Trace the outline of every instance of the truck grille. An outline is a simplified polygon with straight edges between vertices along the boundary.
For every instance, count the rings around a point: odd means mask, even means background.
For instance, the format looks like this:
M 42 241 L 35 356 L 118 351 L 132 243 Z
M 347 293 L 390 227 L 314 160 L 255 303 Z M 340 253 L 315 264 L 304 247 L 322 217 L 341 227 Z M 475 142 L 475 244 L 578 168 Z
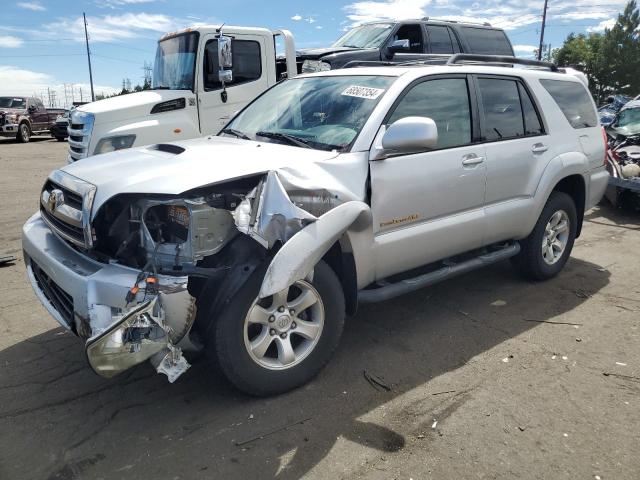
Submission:
M 70 124 L 67 130 L 69 136 L 68 140 L 69 148 L 69 155 L 68 159 L 70 163 L 74 162 L 89 155 L 89 146 L 94 122 L 94 118 L 93 114 L 88 113 L 75 110 L 70 114 Z
M 96 187 L 60 171 L 54 171 L 46 182 L 41 193 L 40 210 L 42 218 L 52 231 L 65 240 L 81 248 L 90 248 L 93 242 L 89 225 L 89 215 Z
M 74 324 L 74 311 L 73 298 L 58 285 L 32 260 L 30 260 L 30 265 L 38 287 L 42 293 L 58 313 L 69 326 L 71 328 Z

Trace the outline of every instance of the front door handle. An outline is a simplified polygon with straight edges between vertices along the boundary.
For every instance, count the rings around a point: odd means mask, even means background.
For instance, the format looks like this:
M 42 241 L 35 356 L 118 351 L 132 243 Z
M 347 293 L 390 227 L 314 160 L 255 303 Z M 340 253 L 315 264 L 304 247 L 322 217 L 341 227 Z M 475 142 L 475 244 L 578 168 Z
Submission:
M 537 143 L 532 146 L 531 151 L 534 153 L 543 153 L 547 151 L 549 147 L 545 145 L 542 143 Z
M 462 165 L 466 167 L 471 166 L 477 165 L 484 162 L 484 157 L 477 156 L 476 154 L 467 154 L 462 157 Z

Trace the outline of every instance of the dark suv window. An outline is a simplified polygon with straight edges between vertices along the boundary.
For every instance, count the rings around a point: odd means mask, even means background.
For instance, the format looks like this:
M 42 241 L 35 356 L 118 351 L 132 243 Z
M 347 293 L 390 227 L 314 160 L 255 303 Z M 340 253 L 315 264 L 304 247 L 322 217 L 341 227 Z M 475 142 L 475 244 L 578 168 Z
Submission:
M 588 93 L 581 83 L 561 80 L 540 80 L 540 82 L 553 98 L 573 128 L 584 128 L 597 126 L 598 122 L 594 108 Z
M 387 123 L 390 124 L 402 118 L 413 116 L 429 117 L 435 121 L 438 131 L 438 148 L 446 148 L 465 145 L 471 143 L 471 123 L 469 97 L 467 83 L 464 78 L 447 78 L 430 80 L 420 83 L 409 90 L 395 108 Z
M 506 55 L 514 55 L 508 39 L 502 30 L 495 30 L 486 28 L 466 27 L 461 27 L 461 31 L 469 45 L 470 53 L 481 54 Z
M 450 54 L 454 53 L 451 38 L 447 27 L 443 26 L 428 25 L 427 28 L 431 53 L 438 54 Z
M 478 82 L 484 115 L 484 136 L 486 141 L 494 141 L 522 137 L 526 135 L 537 135 L 543 133 L 542 126 L 531 99 L 525 89 L 516 81 L 511 79 L 479 78 Z
M 405 39 L 409 39 L 410 47 L 409 52 L 403 51 L 403 53 L 425 53 L 422 27 L 418 24 L 402 25 L 393 37 L 392 41 Z
M 260 44 L 256 41 L 240 40 L 234 40 L 232 44 L 233 78 L 231 85 L 243 83 L 259 79 L 262 73 Z M 217 46 L 217 40 L 209 40 L 205 46 L 204 65 L 204 86 L 205 90 L 212 90 L 221 88 L 222 86 L 218 79 L 219 68 Z

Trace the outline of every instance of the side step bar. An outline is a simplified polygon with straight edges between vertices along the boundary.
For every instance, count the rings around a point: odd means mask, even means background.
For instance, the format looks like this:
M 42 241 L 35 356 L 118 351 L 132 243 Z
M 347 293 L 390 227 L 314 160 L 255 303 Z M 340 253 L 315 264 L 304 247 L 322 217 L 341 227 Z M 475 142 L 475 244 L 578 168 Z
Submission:
M 358 291 L 358 303 L 373 303 L 387 300 L 440 282 L 453 277 L 509 258 L 519 253 L 520 249 L 520 244 L 516 242 L 505 247 L 499 250 L 483 254 L 476 257 L 457 264 L 448 265 L 434 271 L 412 278 L 403 280 L 377 288 Z

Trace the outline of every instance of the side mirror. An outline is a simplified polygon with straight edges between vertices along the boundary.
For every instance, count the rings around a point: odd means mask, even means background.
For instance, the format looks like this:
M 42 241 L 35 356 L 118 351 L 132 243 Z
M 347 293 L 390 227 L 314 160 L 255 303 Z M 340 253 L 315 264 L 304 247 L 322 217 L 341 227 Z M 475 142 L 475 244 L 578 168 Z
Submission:
M 232 38 L 227 36 L 221 35 L 218 39 L 218 62 L 220 70 L 218 74 L 220 83 L 230 83 L 232 80 L 232 70 L 233 65 L 232 48 Z
M 37 108 L 35 105 L 31 105 L 28 107 L 28 111 L 30 112 L 34 112 L 38 109 Z
M 437 126 L 433 119 L 426 117 L 406 117 L 396 121 L 388 127 L 382 139 L 382 146 L 387 156 L 408 153 L 415 153 L 435 148 L 437 144 L 438 137 Z
M 410 50 L 410 43 L 409 39 L 400 39 L 392 42 L 393 43 L 389 46 L 389 50 L 394 53 L 397 52 Z

